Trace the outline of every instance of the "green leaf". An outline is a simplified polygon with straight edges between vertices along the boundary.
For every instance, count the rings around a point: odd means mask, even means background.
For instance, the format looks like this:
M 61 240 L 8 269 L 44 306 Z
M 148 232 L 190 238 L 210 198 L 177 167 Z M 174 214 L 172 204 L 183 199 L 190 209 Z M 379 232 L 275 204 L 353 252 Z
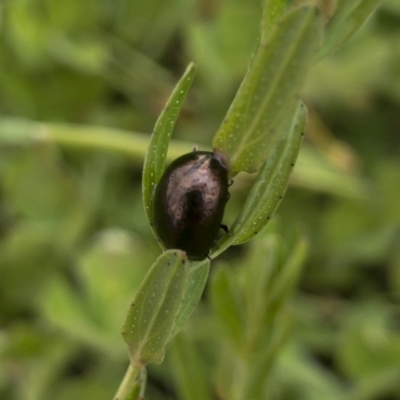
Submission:
M 150 225 L 152 226 L 152 212 L 151 197 L 155 186 L 159 181 L 164 171 L 170 138 L 183 103 L 190 88 L 194 78 L 196 70 L 195 66 L 192 62 L 187 68 L 184 74 L 176 86 L 156 123 L 154 131 L 151 137 L 150 142 L 145 159 L 143 169 L 143 181 L 142 185 L 143 201 L 146 215 Z
M 207 281 L 209 273 L 210 266 L 210 262 L 207 258 L 199 268 L 193 268 L 193 263 L 191 266 L 189 276 L 189 280 L 186 291 L 184 297 L 182 307 L 176 322 L 175 328 L 171 336 L 171 339 L 180 331 L 193 312 L 197 305 L 200 299 Z
M 379 376 L 393 369 L 399 371 L 400 365 L 400 337 L 398 333 L 392 326 L 392 322 L 396 313 L 395 309 L 380 301 L 379 297 L 374 299 L 370 299 L 353 306 L 348 312 L 347 318 L 344 322 L 338 342 L 337 363 L 339 367 L 347 376 L 359 379 L 372 379 L 373 376 Z
M 84 343 L 103 352 L 111 354 L 123 354 L 123 346 L 111 342 L 110 338 L 117 339 L 107 334 L 93 320 L 92 316 L 88 313 L 87 308 L 83 301 L 68 286 L 62 279 L 56 278 L 48 284 L 40 299 L 40 310 L 43 315 L 54 327 L 63 332 L 66 337 L 69 337 L 77 343 Z
M 191 340 L 186 339 L 183 335 L 179 335 L 171 349 L 172 371 L 177 382 L 177 388 L 181 399 L 190 400 L 210 400 L 215 397 L 211 394 L 209 378 L 206 373 L 206 367 L 199 351 Z
M 298 281 L 308 250 L 308 241 L 302 236 L 300 235 L 290 250 L 288 255 L 286 258 L 282 267 L 274 280 L 269 296 L 269 302 L 273 304 L 274 312 L 278 312 L 287 301 L 288 297 L 290 296 Z
M 263 21 L 261 25 L 260 42 L 246 75 L 231 106 L 223 123 L 213 140 L 213 148 L 221 151 L 228 156 L 231 166 L 231 177 L 242 171 L 255 172 L 266 159 L 276 138 L 280 135 L 283 128 L 292 118 L 308 68 L 317 51 L 321 35 L 321 22 L 315 7 L 305 6 L 288 11 L 270 33 L 269 21 Z
M 253 354 L 257 355 L 249 367 L 249 370 L 246 388 L 246 398 L 262 399 L 265 398 L 265 388 L 271 378 L 272 372 L 276 362 L 276 360 L 281 353 L 284 345 L 285 345 L 292 330 L 292 323 L 293 319 L 291 314 L 286 311 L 288 310 L 282 310 L 282 311 L 268 328 L 268 330 L 264 338 L 260 338 L 259 345 L 258 347 L 253 349 Z
M 273 378 L 283 387 L 293 387 L 300 394 L 300 398 L 310 400 L 319 400 L 322 398 L 325 400 L 347 399 L 352 398 L 347 396 L 347 392 L 343 387 L 343 385 L 339 378 L 328 369 L 323 367 L 312 359 L 307 351 L 301 345 L 289 344 L 281 353 L 275 369 L 276 373 Z M 268 392 L 272 394 L 266 398 L 273 397 L 271 388 Z
M 246 261 L 246 268 L 243 272 L 244 276 L 243 281 L 243 288 L 246 307 L 246 317 L 247 339 L 252 349 L 255 343 L 262 336 L 263 342 L 267 344 L 262 329 L 262 325 L 265 315 L 268 311 L 266 306 L 268 303 L 268 299 L 272 281 L 279 261 L 278 248 L 279 244 L 276 235 L 269 235 L 264 239 L 251 241 L 251 250 Z
M 214 249 L 213 253 L 220 253 L 231 244 L 240 244 L 248 240 L 263 229 L 270 219 L 280 202 L 286 189 L 291 171 L 292 170 L 298 154 L 303 135 L 303 131 L 306 119 L 306 107 L 300 102 L 296 113 L 289 127 L 284 135 L 274 148 L 267 162 L 263 165 L 240 213 L 231 228 L 232 236 L 224 236 Z
M 122 335 L 128 346 L 132 365 L 145 365 L 151 362 L 161 363 L 165 354 L 165 346 L 169 342 L 182 306 L 183 299 L 187 290 L 189 275 L 189 263 L 184 252 L 177 250 L 168 250 L 159 257 L 152 266 L 138 289 L 132 302 L 122 329 Z
M 246 301 L 246 319 L 248 348 L 254 352 L 266 355 L 276 350 L 269 342 L 278 340 L 277 333 L 282 322 L 276 322 L 276 318 L 287 318 L 283 309 L 294 289 L 297 283 L 308 248 L 306 240 L 301 235 L 287 253 L 282 239 L 275 235 L 268 235 L 265 239 L 253 241 L 251 256 L 246 263 L 246 269 L 243 280 L 244 284 L 243 288 Z M 283 335 L 281 331 L 278 336 L 282 339 Z
M 379 4 L 381 0 L 362 0 L 350 1 L 346 0 L 340 2 L 337 11 L 329 23 L 326 30 L 326 37 L 318 55 L 318 59 L 321 59 L 338 50 L 344 43 L 348 41 L 351 37 L 365 22 Z
M 269 36 L 272 32 L 278 20 L 282 15 L 286 9 L 286 0 L 266 0 L 263 8 L 263 12 L 261 24 L 261 30 L 260 34 L 262 42 L 266 42 Z
M 299 154 L 295 169 L 290 178 L 291 184 L 310 190 L 325 192 L 331 195 L 360 200 L 364 201 L 371 195 L 371 185 L 369 181 L 358 174 L 356 171 L 351 173 L 343 170 L 336 166 L 325 156 L 313 146 L 309 145 L 303 145 Z
M 256 181 L 252 188 L 240 213 L 232 228 L 234 235 L 234 244 L 239 244 L 248 240 L 262 229 L 267 223 L 278 206 L 287 187 L 290 174 L 296 161 L 302 140 L 304 127 L 306 120 L 306 108 L 301 102 L 287 132 L 276 146 L 270 157 L 261 169 Z
M 232 271 L 227 268 L 221 267 L 215 273 L 212 283 L 212 302 L 214 309 L 226 332 L 227 336 L 231 338 L 238 349 L 241 350 L 244 344 L 244 311 L 241 302 L 241 298 L 240 289 Z

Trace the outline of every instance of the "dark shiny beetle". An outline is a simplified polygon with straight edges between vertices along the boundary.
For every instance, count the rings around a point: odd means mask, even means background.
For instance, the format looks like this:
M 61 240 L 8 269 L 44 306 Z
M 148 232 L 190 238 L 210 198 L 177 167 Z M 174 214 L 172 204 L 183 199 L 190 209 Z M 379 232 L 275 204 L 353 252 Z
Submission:
M 223 217 L 225 206 L 229 198 L 228 185 L 228 172 L 225 157 L 219 152 L 194 151 L 178 158 L 168 166 L 157 186 L 154 194 L 153 211 L 154 228 L 162 241 L 167 248 L 177 248 L 185 251 L 190 260 L 202 260 L 206 258 L 218 235 Z

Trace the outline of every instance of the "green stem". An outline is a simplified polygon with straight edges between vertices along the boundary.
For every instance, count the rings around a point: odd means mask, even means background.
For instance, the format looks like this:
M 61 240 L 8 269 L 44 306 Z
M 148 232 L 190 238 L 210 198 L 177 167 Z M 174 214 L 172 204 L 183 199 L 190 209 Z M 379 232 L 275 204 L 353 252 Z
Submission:
M 123 379 L 113 399 L 114 400 L 139 400 L 143 398 L 144 391 L 146 383 L 146 369 L 141 365 L 137 365 L 133 366 L 130 364 Z
M 102 151 L 115 153 L 125 156 L 142 163 L 147 150 L 150 138 L 148 134 L 141 133 L 105 127 L 90 126 L 70 124 L 36 122 L 24 119 L 8 117 L 0 119 L 0 144 L 18 146 L 30 145 L 36 143 L 52 143 L 67 148 Z M 183 154 L 191 151 L 192 144 L 176 140 L 171 142 L 167 160 L 171 161 Z

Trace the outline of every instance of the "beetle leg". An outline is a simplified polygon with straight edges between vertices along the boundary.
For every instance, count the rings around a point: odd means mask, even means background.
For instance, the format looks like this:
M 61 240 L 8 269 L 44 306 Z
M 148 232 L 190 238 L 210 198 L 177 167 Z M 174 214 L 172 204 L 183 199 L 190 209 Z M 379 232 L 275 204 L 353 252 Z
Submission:
M 220 227 L 221 229 L 225 231 L 225 232 L 228 236 L 232 236 L 232 232 L 231 234 L 229 226 L 225 224 L 221 224 Z

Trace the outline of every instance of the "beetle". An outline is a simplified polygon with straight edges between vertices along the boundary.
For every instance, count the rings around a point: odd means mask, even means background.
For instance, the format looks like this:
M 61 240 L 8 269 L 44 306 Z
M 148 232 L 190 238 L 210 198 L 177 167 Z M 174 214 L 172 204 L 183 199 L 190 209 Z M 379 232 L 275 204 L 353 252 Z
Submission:
M 166 248 L 177 248 L 185 251 L 190 260 L 199 261 L 207 257 L 217 238 L 220 227 L 227 231 L 227 226 L 221 224 L 223 218 L 225 206 L 230 196 L 228 189 L 230 183 L 228 179 L 228 169 L 226 157 L 221 152 L 194 151 L 179 157 L 168 166 L 155 189 L 153 200 L 153 227 Z

